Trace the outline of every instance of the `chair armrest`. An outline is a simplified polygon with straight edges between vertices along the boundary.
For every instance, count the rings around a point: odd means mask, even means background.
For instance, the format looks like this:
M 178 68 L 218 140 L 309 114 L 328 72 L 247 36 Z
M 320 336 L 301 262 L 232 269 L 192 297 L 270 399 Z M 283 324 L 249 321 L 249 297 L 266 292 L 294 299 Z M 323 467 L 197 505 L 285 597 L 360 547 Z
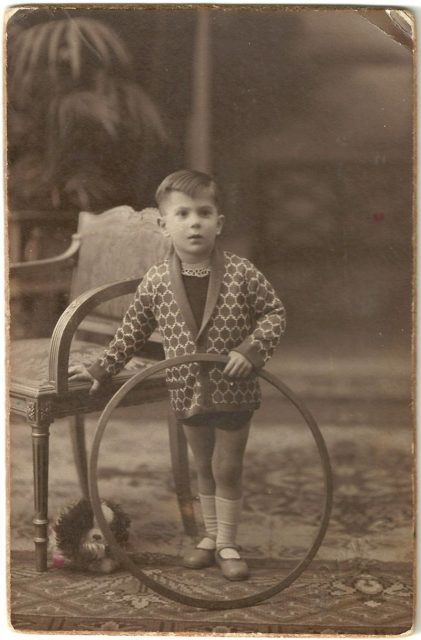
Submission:
M 81 236 L 77 233 L 72 235 L 72 240 L 70 246 L 62 253 L 56 256 L 49 258 L 24 262 L 14 263 L 10 264 L 10 277 L 16 277 L 35 276 L 44 274 L 56 268 L 64 268 L 72 266 L 75 264 L 81 244 Z
M 56 324 L 51 340 L 49 356 L 49 381 L 54 387 L 57 395 L 68 393 L 68 366 L 71 343 L 75 332 L 83 319 L 87 315 L 97 306 L 102 303 L 119 296 L 135 292 L 142 278 L 135 278 L 102 286 L 86 292 L 77 297 L 65 310 Z

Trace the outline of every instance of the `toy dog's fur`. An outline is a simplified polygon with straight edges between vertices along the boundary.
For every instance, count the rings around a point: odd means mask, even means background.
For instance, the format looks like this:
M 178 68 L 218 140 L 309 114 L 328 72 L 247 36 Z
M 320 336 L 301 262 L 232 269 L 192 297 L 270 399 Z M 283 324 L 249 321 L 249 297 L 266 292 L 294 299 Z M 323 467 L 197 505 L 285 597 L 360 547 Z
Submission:
M 53 566 L 70 566 L 78 569 L 101 573 L 110 573 L 119 567 L 119 563 L 112 555 L 105 539 L 95 520 L 91 505 L 88 500 L 82 499 L 71 504 L 61 511 L 53 527 L 54 544 L 53 559 Z M 129 536 L 130 517 L 115 503 L 108 501 L 102 501 L 103 514 L 118 544 L 126 546 Z

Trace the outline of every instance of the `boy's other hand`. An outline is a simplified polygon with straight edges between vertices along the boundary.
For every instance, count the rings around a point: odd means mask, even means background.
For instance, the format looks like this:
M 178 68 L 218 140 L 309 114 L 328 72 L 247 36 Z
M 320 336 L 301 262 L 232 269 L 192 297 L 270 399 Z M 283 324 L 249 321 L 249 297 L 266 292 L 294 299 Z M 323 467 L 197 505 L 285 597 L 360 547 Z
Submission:
M 234 351 L 230 351 L 228 355 L 229 359 L 224 369 L 223 373 L 232 378 L 237 377 L 239 378 L 246 377 L 252 372 L 253 366 L 249 360 L 244 356 L 238 352 Z
M 69 381 L 84 381 L 91 382 L 91 386 L 89 392 L 90 395 L 95 394 L 98 390 L 100 386 L 100 382 L 92 376 L 84 365 L 80 365 L 78 366 L 74 366 L 69 368 L 68 373 L 68 377 Z

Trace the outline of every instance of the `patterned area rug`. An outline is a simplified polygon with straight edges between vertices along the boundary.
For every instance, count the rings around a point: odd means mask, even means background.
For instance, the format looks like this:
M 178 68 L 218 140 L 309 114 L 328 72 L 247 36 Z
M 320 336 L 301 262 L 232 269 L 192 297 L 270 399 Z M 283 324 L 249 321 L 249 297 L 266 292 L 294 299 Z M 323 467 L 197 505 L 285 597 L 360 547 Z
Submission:
M 117 572 L 109 576 L 92 577 L 69 570 L 50 569 L 46 574 L 37 574 L 31 565 L 31 559 L 26 552 L 18 552 L 13 556 L 12 605 L 12 624 L 16 630 L 57 631 L 184 632 L 208 634 L 243 633 L 251 632 L 269 634 L 298 633 L 399 634 L 407 631 L 410 626 L 411 590 L 411 572 L 409 564 L 372 562 L 369 567 L 357 562 L 334 563 L 317 561 L 285 591 L 256 606 L 228 611 L 206 611 L 172 602 L 144 587 L 134 578 L 123 572 Z M 252 575 L 250 582 L 239 585 L 226 585 L 215 567 L 195 573 L 174 565 L 173 559 L 158 556 L 154 558 L 154 567 L 146 571 L 168 586 L 187 594 L 208 599 L 220 599 L 222 591 L 225 597 L 239 597 L 265 588 L 274 583 L 274 573 L 281 578 L 292 568 L 291 563 L 263 563 L 257 560 L 250 560 Z
M 413 558 L 411 452 L 412 439 L 408 406 L 401 402 L 371 401 L 364 399 L 358 402 L 313 400 L 310 407 L 319 422 L 330 453 L 334 475 L 334 504 L 328 531 L 314 562 L 289 588 L 263 603 L 246 609 L 210 611 L 178 604 L 155 594 L 123 570 L 108 576 L 93 576 L 65 569 L 51 569 L 43 575 L 34 571 L 31 518 L 32 468 L 30 434 L 27 425 L 16 421 L 11 427 L 11 523 L 12 527 L 11 594 L 12 625 L 18 630 L 50 631 L 113 632 L 258 633 L 339 633 L 381 635 L 402 633 L 412 626 L 412 564 Z M 174 493 L 164 419 L 165 407 L 154 405 L 117 411 L 107 431 L 100 453 L 99 486 L 101 497 L 118 500 L 131 517 L 131 543 L 141 563 L 159 580 L 186 594 L 206 598 L 232 598 L 258 591 L 280 580 L 305 554 L 318 528 L 323 497 L 323 481 L 317 451 L 308 432 L 292 410 L 277 398 L 267 397 L 264 409 L 256 414 L 245 459 L 244 485 L 245 501 L 239 540 L 251 565 L 252 577 L 248 583 L 232 584 L 223 580 L 215 567 L 199 573 L 181 568 L 180 559 L 192 541 L 183 534 Z M 63 505 L 80 496 L 65 421 L 59 421 L 51 427 L 50 510 L 52 518 Z M 96 416 L 87 421 L 88 444 L 93 437 Z M 195 477 L 192 471 L 192 485 L 195 492 Z M 272 417 L 283 416 L 279 423 Z

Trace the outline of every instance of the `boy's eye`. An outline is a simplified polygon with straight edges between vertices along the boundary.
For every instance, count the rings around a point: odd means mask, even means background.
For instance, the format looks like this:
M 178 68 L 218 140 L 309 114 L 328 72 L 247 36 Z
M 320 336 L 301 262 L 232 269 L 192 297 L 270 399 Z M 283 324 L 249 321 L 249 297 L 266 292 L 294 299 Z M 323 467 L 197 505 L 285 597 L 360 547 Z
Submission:
M 212 214 L 213 210 L 211 208 L 205 207 L 203 207 L 199 209 L 199 214 L 204 216 L 208 216 Z
M 188 210 L 186 209 L 181 209 L 177 211 L 177 215 L 181 217 L 186 217 L 188 214 Z

